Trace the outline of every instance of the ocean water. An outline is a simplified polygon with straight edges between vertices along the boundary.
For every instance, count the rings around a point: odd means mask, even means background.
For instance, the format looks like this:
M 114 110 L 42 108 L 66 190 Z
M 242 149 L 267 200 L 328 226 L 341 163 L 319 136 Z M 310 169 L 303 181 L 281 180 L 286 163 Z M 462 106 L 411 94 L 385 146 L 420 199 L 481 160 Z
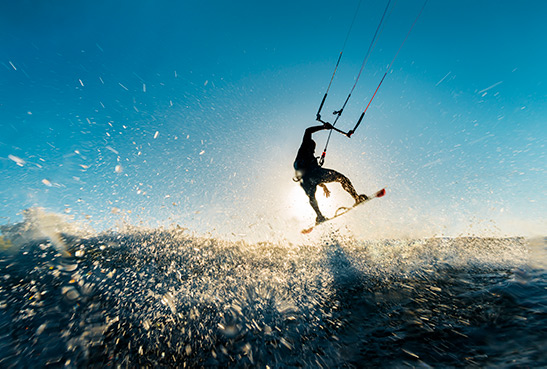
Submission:
M 182 228 L 162 229 L 127 228 L 123 230 L 95 233 L 72 230 L 60 233 L 35 232 L 28 222 L 4 227 L 0 257 L 0 367 L 7 368 L 199 367 L 276 368 L 441 367 L 546 367 L 547 361 L 547 287 L 545 265 L 546 244 L 544 239 L 462 237 L 454 238 L 360 240 L 327 231 L 319 241 L 299 244 L 289 242 L 253 243 L 196 236 Z

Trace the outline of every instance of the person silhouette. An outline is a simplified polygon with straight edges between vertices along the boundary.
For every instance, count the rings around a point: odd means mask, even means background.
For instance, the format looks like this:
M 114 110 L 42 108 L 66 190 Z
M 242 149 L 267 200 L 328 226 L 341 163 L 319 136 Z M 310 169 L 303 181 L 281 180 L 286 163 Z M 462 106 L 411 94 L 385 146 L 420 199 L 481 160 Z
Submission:
M 335 170 L 323 168 L 318 164 L 315 154 L 316 143 L 312 138 L 312 134 L 321 130 L 328 130 L 333 129 L 332 124 L 326 122 L 322 125 L 309 127 L 305 131 L 302 142 L 294 162 L 294 168 L 296 172 L 295 181 L 298 181 L 308 197 L 310 205 L 316 213 L 316 225 L 328 219 L 321 214 L 315 195 L 317 186 L 321 186 L 326 197 L 330 197 L 330 192 L 324 183 L 339 182 L 344 190 L 351 195 L 357 204 L 368 199 L 368 196 L 363 194 L 359 195 L 348 178 Z

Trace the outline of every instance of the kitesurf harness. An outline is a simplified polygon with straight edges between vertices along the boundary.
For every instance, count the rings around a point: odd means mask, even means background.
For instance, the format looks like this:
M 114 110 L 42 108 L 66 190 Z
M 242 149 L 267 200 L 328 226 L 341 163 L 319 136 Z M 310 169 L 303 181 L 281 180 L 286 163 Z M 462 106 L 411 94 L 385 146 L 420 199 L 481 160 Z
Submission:
M 332 124 L 332 129 L 329 133 L 324 149 L 318 161 L 321 167 L 324 163 L 327 149 L 333 130 L 343 134 L 350 138 L 361 123 L 371 103 L 391 68 L 400 51 L 418 20 L 426 5 L 428 0 L 425 1 L 420 11 L 411 26 L 395 55 L 384 74 L 375 90 L 366 107 L 360 116 L 354 128 L 346 132 L 335 127 L 335 126 L 351 96 L 357 84 L 371 52 L 374 48 L 383 29 L 383 25 L 386 14 L 391 4 L 391 0 L 389 0 L 383 13 L 370 44 L 367 51 L 356 79 L 348 95 L 341 108 L 333 113 L 336 117 Z M 321 102 L 316 115 L 316 120 L 324 124 L 329 123 L 321 119 L 321 112 L 340 62 L 343 53 L 361 4 L 360 0 L 341 51 L 326 91 Z

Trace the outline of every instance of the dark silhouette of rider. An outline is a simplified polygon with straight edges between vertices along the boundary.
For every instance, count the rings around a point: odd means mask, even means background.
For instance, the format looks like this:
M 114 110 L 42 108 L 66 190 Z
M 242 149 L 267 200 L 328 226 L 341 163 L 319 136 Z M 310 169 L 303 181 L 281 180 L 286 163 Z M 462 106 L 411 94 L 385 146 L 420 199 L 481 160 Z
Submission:
M 349 179 L 342 174 L 331 169 L 322 168 L 318 163 L 315 154 L 316 143 L 312 138 L 312 134 L 321 130 L 334 129 L 330 123 L 325 123 L 320 126 L 313 126 L 306 129 L 304 135 L 302 143 L 298 151 L 294 164 L 294 168 L 296 171 L 296 176 L 309 199 L 310 204 L 317 214 L 316 221 L 317 224 L 327 220 L 320 211 L 315 195 L 317 186 L 322 187 L 326 197 L 330 197 L 330 192 L 324 183 L 337 182 L 341 183 L 343 189 L 349 193 L 354 199 L 357 204 L 368 199 L 366 195 L 358 195 Z

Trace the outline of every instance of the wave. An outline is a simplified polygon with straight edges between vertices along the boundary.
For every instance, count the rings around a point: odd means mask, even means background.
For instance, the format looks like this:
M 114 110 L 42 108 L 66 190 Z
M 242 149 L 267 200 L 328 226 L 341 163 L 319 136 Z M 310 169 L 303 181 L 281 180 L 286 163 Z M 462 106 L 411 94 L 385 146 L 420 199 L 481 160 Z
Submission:
M 520 238 L 450 238 L 362 241 L 336 233 L 327 234 L 319 243 L 307 244 L 231 241 L 193 235 L 181 227 L 169 229 L 148 229 L 130 228 L 97 234 L 60 232 L 35 233 L 0 253 L 0 317 L 1 337 L 0 362 L 2 366 L 39 367 L 48 365 L 72 367 L 137 366 L 173 367 L 250 367 L 267 365 L 271 367 L 335 367 L 350 364 L 365 354 L 383 364 L 389 355 L 397 366 L 407 360 L 425 360 L 417 348 L 402 348 L 395 344 L 398 354 L 394 356 L 387 344 L 397 342 L 399 336 L 417 337 L 413 329 L 445 333 L 447 342 L 464 333 L 458 327 L 466 325 L 459 320 L 471 320 L 472 312 L 460 303 L 481 297 L 482 304 L 490 298 L 484 290 L 500 283 L 507 283 L 507 273 L 524 269 L 528 259 L 527 242 Z M 17 242 L 16 229 L 33 229 L 22 224 L 15 228 L 4 227 L 4 244 Z M 393 320 L 400 319 L 402 326 L 394 330 Z M 436 308 L 447 321 L 435 317 Z M 449 364 L 461 359 L 445 358 Z M 406 304 L 416 304 L 410 311 Z

